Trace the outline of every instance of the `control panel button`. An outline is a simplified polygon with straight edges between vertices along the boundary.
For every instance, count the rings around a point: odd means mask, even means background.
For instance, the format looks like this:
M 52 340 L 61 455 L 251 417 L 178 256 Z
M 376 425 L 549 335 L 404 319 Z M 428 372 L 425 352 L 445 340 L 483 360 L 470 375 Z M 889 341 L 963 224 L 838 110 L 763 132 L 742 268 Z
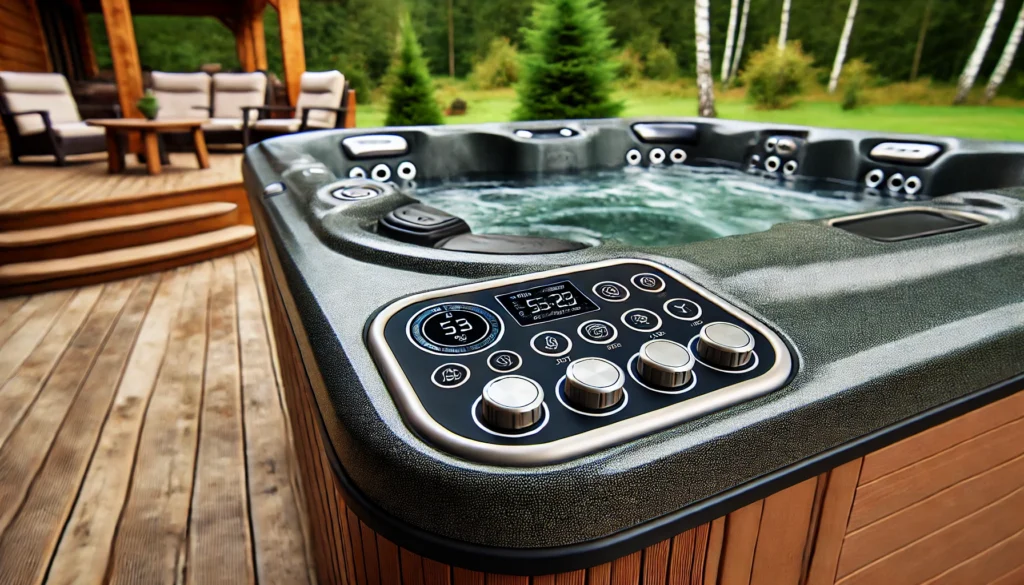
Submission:
M 658 387 L 671 389 L 680 388 L 690 383 L 693 375 L 692 371 L 695 361 L 689 350 L 684 346 L 671 340 L 660 339 L 649 341 L 642 345 L 638 353 L 637 370 L 643 380 L 652 385 Z
M 621 369 L 610 361 L 600 358 L 584 358 L 571 362 L 567 368 L 564 390 L 565 395 L 569 402 L 575 406 L 593 410 L 601 410 L 613 407 L 621 401 L 624 395 L 623 388 L 625 377 Z
M 422 349 L 432 353 L 447 355 L 464 355 L 481 351 L 494 344 L 501 336 L 503 327 L 500 318 L 492 311 L 482 306 L 468 303 L 442 303 L 420 311 L 409 321 L 408 334 L 411 340 Z
M 690 299 L 677 298 L 664 302 L 663 309 L 670 317 L 686 321 L 693 321 L 697 319 L 701 316 L 702 312 L 700 305 Z
M 532 348 L 539 354 L 550 357 L 558 357 L 567 354 L 570 350 L 572 346 L 572 342 L 567 336 L 562 333 L 554 331 L 545 331 L 536 335 L 532 338 L 530 343 Z
M 448 363 L 436 368 L 432 374 L 431 379 L 434 384 L 439 387 L 448 389 L 455 388 L 462 385 L 467 382 L 470 377 L 470 369 L 464 365 L 456 363 Z
M 631 283 L 637 288 L 645 292 L 654 293 L 660 292 L 665 289 L 665 281 L 659 276 L 652 273 L 641 273 L 631 277 Z
M 516 370 L 520 368 L 523 362 L 521 357 L 518 353 L 508 350 L 500 350 L 490 354 L 487 360 L 487 365 L 494 371 L 500 373 L 508 373 Z
M 543 415 L 544 392 L 538 383 L 530 378 L 514 375 L 510 375 L 493 379 L 485 385 L 482 393 L 481 408 L 484 421 L 490 426 L 500 430 L 513 431 L 527 428 L 539 422 Z
M 703 326 L 700 332 L 697 345 L 697 351 L 700 358 L 715 366 L 730 368 L 738 368 L 747 365 L 753 355 L 754 343 L 754 338 L 748 331 L 736 325 L 725 322 L 715 322 Z
M 611 324 L 602 320 L 590 320 L 581 324 L 578 329 L 578 333 L 582 339 L 588 342 L 596 344 L 604 344 L 612 342 L 618 335 L 617 329 Z
M 634 330 L 642 332 L 652 332 L 661 328 L 662 324 L 661 318 L 655 313 L 649 310 L 636 308 L 626 311 L 621 318 L 622 322 L 628 327 Z
M 615 302 L 623 302 L 629 298 L 630 294 L 629 290 L 625 286 L 613 281 L 604 281 L 596 284 L 592 289 L 595 294 L 606 301 Z

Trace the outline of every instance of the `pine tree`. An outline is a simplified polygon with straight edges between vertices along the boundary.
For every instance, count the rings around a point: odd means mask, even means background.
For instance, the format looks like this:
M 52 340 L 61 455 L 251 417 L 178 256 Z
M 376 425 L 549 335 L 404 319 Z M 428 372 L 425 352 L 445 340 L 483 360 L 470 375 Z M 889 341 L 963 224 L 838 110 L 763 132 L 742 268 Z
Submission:
M 387 126 L 427 125 L 442 124 L 442 118 L 440 110 L 435 100 L 433 84 L 424 58 L 409 16 L 406 14 L 402 19 L 401 36 L 397 53 L 388 75 L 390 85 L 388 111 L 386 122 Z
M 521 81 L 517 88 L 519 104 L 515 117 L 520 120 L 602 118 L 618 116 L 623 107 L 621 102 L 613 101 L 611 84 L 615 75 L 615 64 L 611 57 L 612 47 L 602 8 L 587 0 L 541 0 L 536 4 L 531 18 L 529 30 L 525 31 L 525 45 Z

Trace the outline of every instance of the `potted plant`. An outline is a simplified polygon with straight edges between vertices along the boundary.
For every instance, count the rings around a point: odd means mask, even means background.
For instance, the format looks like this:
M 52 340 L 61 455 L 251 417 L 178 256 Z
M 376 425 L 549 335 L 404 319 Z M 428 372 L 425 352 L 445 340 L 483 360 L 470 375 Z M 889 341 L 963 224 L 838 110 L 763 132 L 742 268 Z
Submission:
M 140 98 L 136 104 L 137 108 L 147 120 L 151 120 L 155 119 L 159 110 L 159 104 L 156 98 L 152 93 L 152 90 L 147 89 L 144 96 Z

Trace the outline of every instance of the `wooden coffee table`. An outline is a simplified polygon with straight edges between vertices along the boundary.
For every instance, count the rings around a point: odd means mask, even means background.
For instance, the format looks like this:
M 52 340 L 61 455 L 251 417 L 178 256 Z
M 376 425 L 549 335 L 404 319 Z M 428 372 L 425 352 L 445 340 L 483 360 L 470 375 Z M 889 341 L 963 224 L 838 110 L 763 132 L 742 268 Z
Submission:
M 115 119 L 90 119 L 85 122 L 90 125 L 105 128 L 108 157 L 108 173 L 122 172 L 125 167 L 125 155 L 122 141 L 118 135 L 137 132 L 141 135 L 148 173 L 152 175 L 161 174 L 161 165 L 158 135 L 161 133 L 190 132 L 192 136 L 197 160 L 200 168 L 205 169 L 209 168 L 209 156 L 202 127 L 205 120 L 199 119 L 164 120 L 148 120 L 140 118 L 119 118 Z

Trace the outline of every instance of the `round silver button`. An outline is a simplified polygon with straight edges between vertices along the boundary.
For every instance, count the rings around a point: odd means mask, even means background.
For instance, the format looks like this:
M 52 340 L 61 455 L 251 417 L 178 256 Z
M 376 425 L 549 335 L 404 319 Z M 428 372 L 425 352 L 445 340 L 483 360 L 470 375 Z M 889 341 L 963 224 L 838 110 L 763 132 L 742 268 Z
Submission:
M 700 332 L 697 347 L 699 357 L 712 365 L 729 368 L 736 368 L 745 366 L 751 359 L 754 346 L 754 338 L 748 331 L 734 324 L 723 322 L 714 322 L 703 326 Z
M 512 431 L 530 427 L 541 420 L 543 413 L 544 392 L 538 383 L 527 377 L 510 375 L 493 379 L 483 388 L 481 405 L 483 418 L 489 426 L 501 430 Z
M 610 408 L 619 403 L 623 396 L 623 388 L 625 377 L 621 369 L 610 361 L 600 358 L 584 358 L 571 362 L 567 368 L 564 392 L 569 402 L 576 406 L 592 410 L 600 410 Z
M 660 339 L 646 342 L 641 347 L 638 354 L 637 370 L 644 381 L 658 387 L 665 388 L 679 388 L 689 383 L 692 378 L 692 371 L 695 361 L 689 350 L 685 346 L 670 340 Z

